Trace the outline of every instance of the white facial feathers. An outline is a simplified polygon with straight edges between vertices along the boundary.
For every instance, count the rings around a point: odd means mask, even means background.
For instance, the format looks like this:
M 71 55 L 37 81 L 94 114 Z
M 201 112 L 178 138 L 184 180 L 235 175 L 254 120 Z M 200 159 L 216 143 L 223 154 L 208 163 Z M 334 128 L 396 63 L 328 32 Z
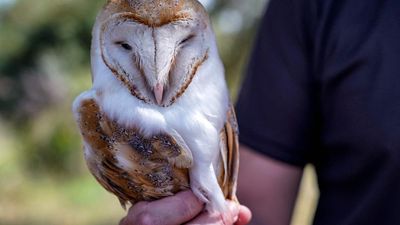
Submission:
M 100 31 L 97 37 L 93 36 L 94 41 L 98 38 L 102 59 L 104 63 L 114 75 L 118 79 L 131 91 L 134 96 L 146 102 L 166 106 L 170 105 L 178 99 L 184 92 L 196 73 L 198 68 L 204 61 L 208 59 L 208 53 L 211 45 L 215 42 L 213 34 L 207 22 L 194 17 L 189 17 L 159 26 L 150 26 L 137 18 L 131 12 L 123 12 L 112 15 L 102 23 L 96 26 Z M 96 83 L 96 74 L 93 79 Z

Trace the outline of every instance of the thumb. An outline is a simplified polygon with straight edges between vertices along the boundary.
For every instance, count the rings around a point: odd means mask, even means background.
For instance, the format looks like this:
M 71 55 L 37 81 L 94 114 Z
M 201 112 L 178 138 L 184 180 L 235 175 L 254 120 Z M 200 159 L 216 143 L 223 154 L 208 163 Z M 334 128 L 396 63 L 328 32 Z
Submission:
M 252 215 L 250 210 L 245 206 L 241 205 L 236 202 L 230 201 L 228 201 L 228 206 L 230 210 L 232 221 L 235 225 L 245 225 L 249 223 L 251 219 Z

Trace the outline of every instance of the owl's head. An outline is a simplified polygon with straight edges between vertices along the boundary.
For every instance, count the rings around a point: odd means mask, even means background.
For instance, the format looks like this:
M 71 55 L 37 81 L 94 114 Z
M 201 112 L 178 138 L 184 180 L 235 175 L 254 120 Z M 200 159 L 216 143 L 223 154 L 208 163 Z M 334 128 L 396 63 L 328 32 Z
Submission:
M 92 58 L 92 64 L 102 63 L 130 92 L 135 97 L 148 103 L 164 106 L 170 105 L 182 95 L 203 63 L 208 60 L 210 52 L 215 48 L 215 40 L 207 13 L 200 3 L 195 0 L 109 0 L 98 17 L 93 31 Z M 101 72 L 96 72 L 96 68 L 92 68 L 94 82 L 101 76 Z

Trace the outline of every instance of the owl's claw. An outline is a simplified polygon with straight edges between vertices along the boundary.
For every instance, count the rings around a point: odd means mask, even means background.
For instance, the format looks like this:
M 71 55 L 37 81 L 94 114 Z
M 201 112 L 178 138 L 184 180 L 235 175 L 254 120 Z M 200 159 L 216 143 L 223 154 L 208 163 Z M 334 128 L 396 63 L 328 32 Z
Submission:
M 206 204 L 208 204 L 210 201 L 208 197 L 206 192 L 199 187 L 200 188 L 193 188 L 192 186 L 192 190 L 193 192 L 197 197 L 198 198 L 203 202 Z
M 191 188 L 193 192 L 200 200 L 206 204 L 206 210 L 211 213 L 216 212 L 220 212 L 218 213 L 224 214 L 228 212 L 228 210 L 225 199 L 223 196 L 222 192 L 218 194 L 219 190 L 220 189 L 211 187 L 211 189 L 209 189 L 206 185 L 202 185 L 198 182 L 193 179 L 191 181 Z M 208 186 L 212 186 L 213 185 L 209 185 L 213 182 L 210 180 L 208 180 Z

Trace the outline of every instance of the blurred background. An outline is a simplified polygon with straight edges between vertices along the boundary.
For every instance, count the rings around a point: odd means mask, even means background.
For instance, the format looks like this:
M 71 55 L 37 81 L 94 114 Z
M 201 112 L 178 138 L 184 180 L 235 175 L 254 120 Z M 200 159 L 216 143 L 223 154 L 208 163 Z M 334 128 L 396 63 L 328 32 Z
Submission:
M 91 29 L 97 13 L 106 0 L 0 0 L 0 225 L 11 225 L 70 225 L 104 225 L 117 224 L 120 218 L 125 214 L 116 198 L 101 188 L 87 170 L 83 158 L 80 138 L 70 108 L 74 97 L 91 86 L 89 56 Z M 211 14 L 218 41 L 221 55 L 225 64 L 228 83 L 233 100 L 237 94 L 259 20 L 266 7 L 267 0 L 201 0 Z M 307 169 L 292 225 L 306 225 L 310 223 L 318 194 L 315 187 L 315 181 L 312 168 Z

